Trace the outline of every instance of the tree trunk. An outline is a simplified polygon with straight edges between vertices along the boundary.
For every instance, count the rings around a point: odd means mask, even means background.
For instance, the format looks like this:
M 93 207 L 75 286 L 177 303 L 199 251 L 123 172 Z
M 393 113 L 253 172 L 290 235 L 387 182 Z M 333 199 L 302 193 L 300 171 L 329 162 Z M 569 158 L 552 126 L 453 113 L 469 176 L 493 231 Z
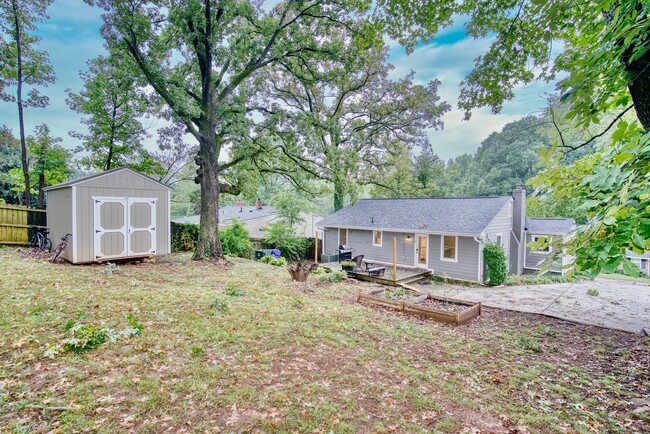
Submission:
M 632 98 L 637 116 L 645 131 L 650 131 L 650 51 L 647 51 L 642 57 L 632 62 L 627 64 L 626 70 L 631 75 L 631 81 L 628 87 Z
M 44 209 L 44 191 L 43 191 L 45 187 L 44 168 L 42 168 L 40 173 L 39 176 L 39 182 L 38 201 L 37 208 L 42 209 Z
M 29 168 L 28 153 L 25 134 L 24 119 L 24 113 L 22 95 L 23 74 L 22 65 L 22 42 L 16 1 L 12 0 L 12 5 L 15 30 L 15 36 L 17 52 L 17 101 L 19 117 L 19 125 L 21 148 L 21 161 L 24 178 L 25 189 L 24 196 L 25 206 L 31 207 L 31 190 L 29 172 Z
M 207 258 L 214 259 L 220 259 L 224 258 L 222 246 L 220 241 L 218 228 L 219 220 L 218 216 L 220 188 L 217 161 L 215 154 L 216 145 L 210 142 L 214 140 L 213 136 L 209 139 L 204 139 L 200 145 L 199 162 L 199 177 L 201 188 L 201 210 L 200 219 L 199 240 L 192 258 L 194 260 L 199 260 Z
M 341 181 L 335 179 L 334 184 L 334 208 L 335 212 L 341 210 L 345 205 L 345 189 Z

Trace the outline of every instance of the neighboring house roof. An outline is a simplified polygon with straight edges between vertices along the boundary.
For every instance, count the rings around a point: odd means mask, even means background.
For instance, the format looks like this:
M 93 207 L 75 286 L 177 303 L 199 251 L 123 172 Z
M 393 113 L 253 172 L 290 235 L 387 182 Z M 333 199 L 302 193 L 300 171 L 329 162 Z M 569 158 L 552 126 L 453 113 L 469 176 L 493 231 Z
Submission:
M 78 185 L 94 179 L 109 175 L 115 173 L 123 171 L 128 171 L 149 181 L 159 185 L 166 189 L 170 190 L 172 189 L 168 186 L 145 175 L 134 170 L 126 167 L 122 167 L 113 169 L 95 174 L 76 179 L 45 188 L 44 191 L 49 191 Z
M 642 254 L 638 254 L 630 250 L 626 250 L 626 257 L 632 259 L 650 259 L 650 251 L 646 251 L 646 252 Z
M 509 195 L 501 197 L 439 198 L 364 199 L 355 204 L 348 206 L 329 216 L 319 222 L 318 227 L 335 227 L 408 231 L 434 232 L 456 234 L 480 235 L 498 213 L 512 199 Z
M 575 225 L 575 220 L 570 218 L 531 218 L 527 217 L 526 219 L 525 228 L 528 232 L 538 234 L 561 235 L 565 235 L 571 231 Z
M 242 222 L 270 216 L 276 216 L 277 212 L 272 206 L 264 206 L 260 209 L 258 209 L 254 206 L 245 206 L 241 207 L 229 206 L 219 208 L 219 223 L 225 226 L 230 225 L 232 219 L 235 218 Z M 200 214 L 171 220 L 177 223 L 200 223 Z

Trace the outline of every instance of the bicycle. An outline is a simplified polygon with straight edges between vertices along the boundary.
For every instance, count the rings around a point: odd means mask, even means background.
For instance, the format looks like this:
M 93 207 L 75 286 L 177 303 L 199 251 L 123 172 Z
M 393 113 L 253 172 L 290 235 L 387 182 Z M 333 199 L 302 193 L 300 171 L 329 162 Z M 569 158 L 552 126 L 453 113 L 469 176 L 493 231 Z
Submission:
M 30 247 L 34 250 L 38 249 L 39 253 L 45 251 L 46 248 L 49 253 L 52 249 L 52 241 L 48 238 L 47 234 L 49 234 L 49 230 L 37 227 L 31 239 L 30 243 Z
M 51 257 L 50 261 L 53 263 L 57 260 L 64 251 L 67 246 L 68 240 L 68 238 L 72 236 L 72 235 L 68 233 L 62 237 L 61 236 L 61 241 L 52 254 Z

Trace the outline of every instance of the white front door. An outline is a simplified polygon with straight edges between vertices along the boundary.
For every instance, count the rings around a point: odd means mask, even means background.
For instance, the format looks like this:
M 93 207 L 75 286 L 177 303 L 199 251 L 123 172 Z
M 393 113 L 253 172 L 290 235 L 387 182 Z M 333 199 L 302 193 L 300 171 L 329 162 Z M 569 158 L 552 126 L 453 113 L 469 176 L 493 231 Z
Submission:
M 94 205 L 94 255 L 96 260 L 156 254 L 156 199 L 146 198 L 127 198 L 93 197 Z
M 421 267 L 428 268 L 428 243 L 429 235 L 417 235 L 416 238 L 415 253 L 416 259 L 415 267 Z

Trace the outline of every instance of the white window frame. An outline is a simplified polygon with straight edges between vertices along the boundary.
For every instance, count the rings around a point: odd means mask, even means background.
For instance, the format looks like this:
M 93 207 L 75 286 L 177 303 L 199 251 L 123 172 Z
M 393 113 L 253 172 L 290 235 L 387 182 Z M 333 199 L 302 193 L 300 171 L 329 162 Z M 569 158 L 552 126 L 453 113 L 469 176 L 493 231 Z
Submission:
M 538 239 L 543 238 L 548 239 L 546 240 L 552 241 L 552 236 L 548 235 L 531 235 L 531 242 L 535 243 Z M 530 253 L 539 253 L 550 254 L 552 250 L 551 246 L 549 244 L 544 250 L 538 249 Z
M 376 247 L 382 247 L 383 241 L 383 231 L 379 230 L 373 230 L 372 235 L 372 245 Z M 376 244 L 376 233 L 379 232 L 380 238 L 380 243 L 378 244 Z
M 341 232 L 342 230 L 346 232 L 346 240 L 345 244 L 348 245 L 349 245 L 349 230 L 346 228 L 338 228 L 338 246 L 342 245 L 341 240 Z
M 458 235 L 441 235 L 440 252 L 440 260 L 446 262 L 450 262 L 457 263 L 459 254 L 458 250 Z M 444 248 L 445 242 L 444 244 L 445 237 L 454 237 L 455 241 L 455 255 L 453 259 L 451 258 L 446 258 L 444 255 Z
M 495 242 L 505 248 L 503 244 L 503 237 L 502 233 L 498 233 L 496 234 L 495 235 Z

